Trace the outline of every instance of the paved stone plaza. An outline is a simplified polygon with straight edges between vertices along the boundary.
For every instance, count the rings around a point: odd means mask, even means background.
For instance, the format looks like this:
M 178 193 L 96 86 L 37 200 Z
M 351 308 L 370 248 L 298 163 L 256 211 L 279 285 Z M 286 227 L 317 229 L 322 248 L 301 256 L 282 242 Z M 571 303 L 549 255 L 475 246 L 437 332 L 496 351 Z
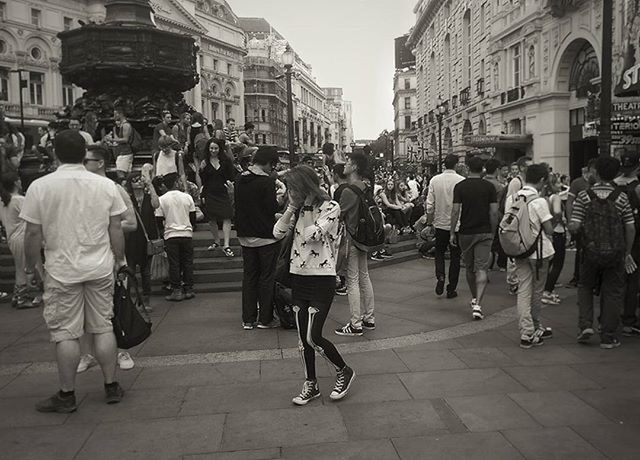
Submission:
M 137 367 L 118 376 L 127 393 L 121 405 L 104 405 L 100 371 L 94 368 L 78 377 L 79 410 L 69 415 L 36 413 L 33 404 L 58 389 L 53 357 L 40 311 L 15 311 L 4 304 L 0 310 L 0 457 L 10 459 L 281 459 L 432 459 L 451 458 L 508 459 L 637 458 L 640 454 L 640 340 L 624 338 L 621 349 L 601 351 L 595 340 L 590 347 L 575 344 L 576 290 L 560 289 L 564 305 L 544 308 L 545 325 L 553 327 L 555 337 L 537 349 L 520 350 L 513 306 L 516 300 L 506 294 L 503 274 L 493 273 L 482 322 L 471 322 L 466 289 L 461 286 L 457 300 L 435 299 L 432 261 L 419 260 L 372 271 L 377 304 L 377 330 L 355 339 L 335 336 L 331 330 L 348 319 L 347 298 L 337 298 L 325 331 L 339 346 L 358 375 L 348 398 L 336 404 L 328 399 L 334 376 L 326 362 L 317 358 L 322 398 L 302 408 L 292 406 L 291 398 L 299 392 L 304 375 L 297 353 L 295 330 L 241 330 L 239 293 L 201 295 L 194 301 L 171 305 L 157 299 L 153 315 L 155 333 L 134 352 Z

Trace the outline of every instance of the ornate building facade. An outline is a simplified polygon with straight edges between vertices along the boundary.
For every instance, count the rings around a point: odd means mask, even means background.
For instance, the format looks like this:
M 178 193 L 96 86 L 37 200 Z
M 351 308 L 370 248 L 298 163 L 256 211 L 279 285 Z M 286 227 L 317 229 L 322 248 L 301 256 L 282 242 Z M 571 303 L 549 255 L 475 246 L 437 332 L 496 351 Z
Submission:
M 394 76 L 394 100 L 393 98 L 395 135 L 394 154 L 395 158 L 412 161 L 424 159 L 424 151 L 417 142 L 416 130 L 416 126 L 418 115 L 416 71 L 415 67 L 409 67 L 404 69 L 397 69 Z
M 329 119 L 329 126 L 327 135 L 325 137 L 325 141 L 329 143 L 333 143 L 336 150 L 343 153 L 350 153 L 352 148 L 351 145 L 354 141 L 352 121 L 352 107 L 351 102 L 343 99 L 343 88 L 324 88 L 326 100 L 326 113 Z
M 597 155 L 597 141 L 588 127 L 589 118 L 595 115 L 589 110 L 590 102 L 599 91 L 601 62 L 602 0 L 420 0 L 415 8 L 416 23 L 407 42 L 416 55 L 418 122 L 418 141 L 427 146 L 432 157 L 438 149 L 438 107 L 443 107 L 443 151 L 463 153 L 485 149 L 506 161 L 512 161 L 524 154 L 532 155 L 535 160 L 549 163 L 555 171 L 577 175 L 582 165 L 591 157 Z M 614 47 L 619 48 L 623 38 L 631 1 L 614 2 Z
M 10 121 L 16 122 L 20 115 L 20 102 L 19 77 L 15 70 L 22 69 L 22 79 L 27 81 L 23 92 L 23 101 L 26 126 L 45 126 L 63 106 L 71 104 L 82 95 L 83 90 L 63 80 L 58 70 L 61 54 L 60 42 L 56 33 L 81 26 L 80 22 L 100 22 L 105 18 L 104 0 L 1 0 L 0 5 L 0 103 Z M 237 18 L 225 0 L 151 0 L 155 21 L 158 28 L 193 36 L 200 48 L 198 63 L 198 70 L 201 76 L 200 84 L 185 95 L 187 102 L 211 120 L 233 117 L 244 120 L 244 87 L 242 79 L 242 64 L 245 53 L 244 33 L 237 23 Z

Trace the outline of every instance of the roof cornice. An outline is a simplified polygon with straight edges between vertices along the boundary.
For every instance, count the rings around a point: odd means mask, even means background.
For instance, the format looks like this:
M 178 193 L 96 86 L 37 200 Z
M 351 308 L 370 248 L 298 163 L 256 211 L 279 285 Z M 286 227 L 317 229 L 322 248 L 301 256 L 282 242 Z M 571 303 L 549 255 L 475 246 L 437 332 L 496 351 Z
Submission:
M 427 4 L 415 25 L 410 32 L 407 42 L 407 46 L 415 47 L 416 43 L 417 43 L 427 27 L 433 20 L 435 16 L 446 0 L 429 0 Z

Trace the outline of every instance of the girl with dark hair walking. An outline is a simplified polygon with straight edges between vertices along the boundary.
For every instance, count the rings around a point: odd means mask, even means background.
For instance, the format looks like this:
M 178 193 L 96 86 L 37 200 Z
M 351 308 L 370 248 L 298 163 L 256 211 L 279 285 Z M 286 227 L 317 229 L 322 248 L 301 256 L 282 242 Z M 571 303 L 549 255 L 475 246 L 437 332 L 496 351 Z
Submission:
M 207 250 L 214 250 L 219 247 L 219 233 L 218 222 L 222 220 L 223 246 L 224 255 L 233 258 L 234 254 L 230 247 L 231 220 L 233 215 L 233 211 L 228 190 L 236 175 L 233 165 L 226 155 L 221 151 L 216 139 L 208 139 L 204 152 L 205 158 L 200 165 L 200 176 L 203 186 L 203 196 L 207 215 L 214 242 Z
M 21 195 L 21 181 L 16 173 L 11 172 L 3 174 L 0 179 L 0 219 L 6 232 L 8 245 L 14 259 L 15 269 L 15 285 L 12 305 L 19 309 L 39 307 L 42 303 L 41 294 L 29 295 L 25 270 L 26 259 L 24 245 L 26 222 L 19 217 L 25 197 Z M 37 270 L 42 280 L 42 271 L 39 263 Z
M 289 197 L 289 204 L 284 214 L 274 226 L 274 236 L 278 239 L 283 239 L 293 226 L 293 239 L 290 257 L 290 272 L 292 276 L 292 294 L 300 347 L 306 378 L 301 393 L 292 400 L 295 405 L 305 405 L 310 401 L 321 396 L 317 382 L 315 364 L 315 355 L 316 351 L 333 365 L 337 372 L 336 383 L 330 396 L 331 400 L 339 400 L 345 397 L 355 377 L 354 371 L 346 364 L 334 345 L 322 335 L 322 330 L 332 304 L 335 292 L 336 262 L 341 231 L 339 203 L 331 200 L 327 193 L 321 189 L 318 176 L 313 169 L 305 165 L 294 167 L 285 176 Z

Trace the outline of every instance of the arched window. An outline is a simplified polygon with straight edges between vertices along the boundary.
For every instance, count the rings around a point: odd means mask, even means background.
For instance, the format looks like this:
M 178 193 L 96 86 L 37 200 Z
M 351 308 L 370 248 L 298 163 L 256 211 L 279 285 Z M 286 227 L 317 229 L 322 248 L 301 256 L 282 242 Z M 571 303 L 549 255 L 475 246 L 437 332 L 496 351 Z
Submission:
M 444 151 L 448 154 L 452 154 L 453 152 L 453 146 L 452 135 L 451 131 L 449 127 L 447 127 L 444 132 L 443 141 L 443 151 Z
M 464 123 L 463 125 L 462 134 L 462 141 L 464 144 L 464 138 L 473 134 L 473 130 L 471 122 L 467 119 Z
M 463 17 L 463 66 L 467 67 L 463 70 L 464 82 L 464 87 L 467 87 L 471 85 L 472 63 L 472 33 L 471 10 L 468 8 Z
M 530 79 L 535 77 L 535 76 L 536 70 L 535 72 L 536 63 L 535 61 L 536 57 L 535 46 L 531 44 L 528 50 L 528 63 L 529 77 Z
M 576 58 L 572 66 L 569 79 L 569 91 L 576 91 L 576 97 L 587 97 L 588 92 L 594 92 L 594 86 L 590 81 L 599 76 L 600 72 L 598 61 L 595 51 L 587 41 L 578 53 Z
M 478 128 L 478 134 L 481 135 L 486 135 L 486 125 L 485 121 L 483 117 L 481 117 L 479 121 Z

